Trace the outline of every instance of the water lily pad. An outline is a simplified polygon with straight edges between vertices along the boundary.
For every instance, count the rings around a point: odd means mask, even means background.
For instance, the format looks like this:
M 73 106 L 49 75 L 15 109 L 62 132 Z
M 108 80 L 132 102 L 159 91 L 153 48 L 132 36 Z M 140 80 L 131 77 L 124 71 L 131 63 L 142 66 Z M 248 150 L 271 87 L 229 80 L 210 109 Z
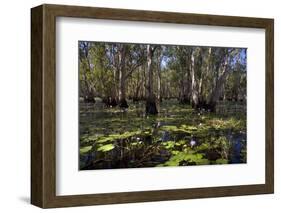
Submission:
M 209 163 L 208 159 L 204 159 L 203 156 L 203 154 L 195 154 L 188 152 L 189 153 L 183 152 L 179 152 L 179 153 L 173 156 L 168 160 L 170 161 L 165 162 L 165 165 L 168 166 L 176 166 L 180 165 L 180 162 L 185 161 L 190 163 L 194 163 L 198 165 L 209 164 Z
M 86 146 L 81 148 L 80 149 L 80 154 L 84 154 L 91 150 L 92 148 L 92 146 Z
M 97 151 L 107 152 L 115 148 L 116 147 L 112 144 L 106 144 L 108 145 L 104 145 L 98 148 Z
M 226 159 L 217 159 L 216 162 L 216 164 L 227 164 L 228 162 L 228 160 Z

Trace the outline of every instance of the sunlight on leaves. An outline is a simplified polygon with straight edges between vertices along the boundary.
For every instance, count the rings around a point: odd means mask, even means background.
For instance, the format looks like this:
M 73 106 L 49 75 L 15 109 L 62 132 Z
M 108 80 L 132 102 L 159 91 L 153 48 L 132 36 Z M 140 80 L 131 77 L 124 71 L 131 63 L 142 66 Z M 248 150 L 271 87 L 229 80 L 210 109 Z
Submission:
M 88 146 L 80 148 L 80 154 L 84 154 L 88 152 L 92 149 L 92 146 Z
M 97 151 L 107 152 L 113 149 L 114 149 L 115 146 L 112 144 L 106 144 L 108 145 L 104 145 L 98 148 Z

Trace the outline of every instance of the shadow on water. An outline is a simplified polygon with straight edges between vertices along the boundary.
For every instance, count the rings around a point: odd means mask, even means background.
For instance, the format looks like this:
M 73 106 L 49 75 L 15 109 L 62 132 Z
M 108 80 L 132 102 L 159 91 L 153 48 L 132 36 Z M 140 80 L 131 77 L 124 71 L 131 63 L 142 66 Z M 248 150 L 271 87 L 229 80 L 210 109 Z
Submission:
M 241 133 L 239 134 L 229 135 L 228 137 L 231 144 L 230 155 L 229 163 L 235 164 L 236 163 L 246 163 L 245 155 L 244 157 L 243 154 L 243 150 L 247 149 L 246 148 L 246 135 L 245 133 Z

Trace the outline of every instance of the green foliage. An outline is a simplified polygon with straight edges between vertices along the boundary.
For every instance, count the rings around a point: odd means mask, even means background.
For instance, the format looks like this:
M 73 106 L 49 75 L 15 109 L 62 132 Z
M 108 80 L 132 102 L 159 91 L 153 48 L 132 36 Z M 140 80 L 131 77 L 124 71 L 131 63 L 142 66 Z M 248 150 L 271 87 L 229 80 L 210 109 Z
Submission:
M 97 151 L 106 152 L 107 152 L 115 148 L 116 147 L 112 144 L 105 144 L 107 145 L 103 145 L 98 148 Z
M 196 165 L 200 165 L 209 164 L 209 163 L 208 159 L 204 159 L 203 156 L 203 154 L 195 154 L 192 152 L 179 152 L 179 153 L 171 157 L 168 161 L 163 164 L 163 166 L 178 166 L 181 164 L 179 163 L 185 162 L 186 164 L 195 163 Z
M 152 63 L 155 68 L 155 72 L 160 73 L 162 88 L 160 92 L 163 98 L 177 97 L 180 98 L 184 95 L 184 91 L 191 86 L 191 57 L 194 61 L 193 67 L 195 74 L 194 79 L 197 83 L 201 82 L 203 86 L 200 89 L 200 97 L 204 100 L 208 100 L 219 78 L 222 74 L 225 59 L 228 59 L 228 74 L 226 79 L 225 77 L 224 97 L 228 99 L 233 99 L 245 100 L 246 92 L 246 49 L 240 48 L 198 47 L 170 45 L 157 45 L 156 51 L 152 59 Z M 141 86 L 146 79 L 146 71 L 147 45 L 141 44 L 126 44 L 97 42 L 79 41 L 79 60 L 80 96 L 87 95 L 92 88 L 100 97 L 118 96 L 118 88 L 120 80 L 118 75 L 122 65 L 126 78 L 124 82 L 127 96 L 137 96 L 137 98 L 144 97 L 146 88 Z M 152 76 L 154 83 L 154 90 L 158 89 L 156 87 L 158 79 L 156 75 Z
M 215 117 L 217 118 L 208 117 L 210 118 L 205 118 L 206 123 L 206 127 L 207 126 L 211 127 L 217 130 L 222 130 L 227 129 L 238 130 L 245 129 L 246 125 L 246 122 L 245 117 L 241 119 L 237 119 L 236 117 L 219 118 Z
M 169 100 L 162 103 L 160 113 L 156 116 L 139 116 L 144 107 L 143 103 L 134 104 L 130 101 L 128 110 L 125 114 L 119 108 L 107 108 L 109 109 L 98 108 L 97 103 L 91 108 L 86 105 L 80 107 L 80 113 L 84 115 L 80 117 L 80 154 L 95 153 L 95 160 L 100 163 L 95 164 L 99 168 L 103 168 L 102 162 L 115 162 L 126 158 L 126 167 L 174 166 L 193 165 L 222 164 L 229 163 L 231 147 L 229 133 L 238 134 L 246 130 L 246 123 L 243 116 L 221 116 L 211 113 L 197 114 L 190 106 L 178 105 L 175 100 Z M 241 161 L 246 163 L 246 145 L 241 152 Z M 191 147 L 190 142 L 193 137 L 197 143 L 194 147 Z M 165 141 L 164 138 L 165 134 L 169 135 Z M 155 127 L 157 123 L 161 123 L 159 127 Z M 246 139 L 241 142 L 246 143 Z M 212 156 L 212 151 L 216 156 Z
M 88 152 L 92 149 L 92 146 L 88 146 L 84 147 L 81 147 L 80 150 L 80 154 L 84 154 Z
M 94 142 L 98 137 L 94 135 L 84 135 L 80 137 L 80 143 L 84 145 L 85 144 L 90 144 Z
M 166 149 L 173 149 L 175 146 L 175 142 L 173 141 L 166 141 L 168 142 L 163 142 L 162 144 L 165 148 Z
M 174 132 L 180 132 L 189 133 L 189 134 L 193 133 L 193 132 L 198 130 L 198 128 L 194 126 L 188 126 L 184 124 L 185 125 L 181 125 L 180 127 L 170 125 L 164 126 L 163 125 L 162 130 Z
M 241 151 L 241 158 L 243 163 L 246 163 L 247 161 L 247 153 L 246 146 L 244 146 L 244 147 Z
M 133 146 L 137 146 L 143 144 L 143 142 L 142 141 L 139 141 L 135 142 L 131 142 L 130 145 Z
M 217 164 L 227 164 L 228 162 L 228 160 L 226 159 L 218 159 L 214 162 Z
M 103 143 L 112 142 L 116 140 L 121 140 L 129 138 L 135 135 L 137 135 L 141 133 L 140 131 L 134 131 L 132 132 L 125 132 L 122 134 L 112 134 L 107 136 L 103 136 L 99 138 L 98 138 L 96 142 L 99 143 Z

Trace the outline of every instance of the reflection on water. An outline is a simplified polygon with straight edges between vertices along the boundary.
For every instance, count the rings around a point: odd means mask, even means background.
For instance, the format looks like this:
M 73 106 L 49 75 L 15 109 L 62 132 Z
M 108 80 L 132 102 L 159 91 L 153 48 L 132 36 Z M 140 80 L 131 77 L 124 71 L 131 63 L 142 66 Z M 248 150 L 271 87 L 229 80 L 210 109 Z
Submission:
M 159 113 L 155 116 L 149 116 L 144 113 L 144 102 L 130 103 L 129 109 L 111 108 L 106 108 L 100 101 L 94 104 L 88 104 L 80 103 L 80 169 L 101 169 L 124 168 L 138 168 L 143 167 L 166 166 L 205 165 L 208 164 L 233 164 L 246 162 L 246 115 L 220 115 L 202 111 L 195 111 L 190 106 L 184 105 L 180 105 L 175 101 L 164 101 L 158 108 Z

